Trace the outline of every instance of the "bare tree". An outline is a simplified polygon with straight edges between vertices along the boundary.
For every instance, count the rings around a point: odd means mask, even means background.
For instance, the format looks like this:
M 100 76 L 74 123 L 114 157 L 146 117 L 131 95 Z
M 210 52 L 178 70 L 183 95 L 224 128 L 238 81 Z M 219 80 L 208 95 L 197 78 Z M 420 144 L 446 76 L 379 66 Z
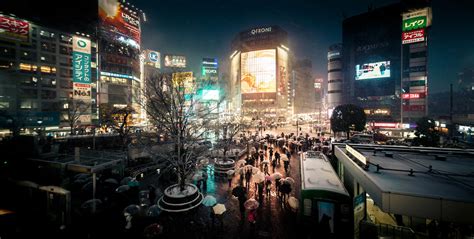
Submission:
M 68 99 L 67 104 L 67 115 L 66 113 L 67 118 L 65 119 L 68 123 L 70 127 L 70 135 L 74 135 L 74 129 L 78 122 L 81 116 L 89 110 L 90 110 L 91 103 L 87 103 L 81 100 Z
M 119 108 L 120 107 L 112 107 L 107 104 L 101 104 L 100 109 L 101 125 L 112 129 L 119 134 L 120 139 L 122 148 L 123 151 L 130 142 L 132 131 L 132 114 L 136 112 L 132 107 L 128 106 Z
M 227 158 L 227 153 L 231 148 L 234 143 L 234 138 L 240 133 L 244 131 L 249 127 L 249 123 L 245 121 L 242 117 L 238 116 L 232 117 L 227 117 L 223 119 L 220 119 L 216 126 L 219 133 L 219 140 L 218 147 L 223 149 L 224 162 Z
M 154 126 L 159 134 L 163 134 L 170 141 L 172 146 L 167 149 L 157 150 L 151 152 L 157 161 L 167 160 L 168 164 L 178 176 L 178 184 L 181 190 L 185 189 L 186 180 L 196 169 L 197 158 L 205 153 L 205 150 L 197 143 L 203 139 L 203 135 L 210 127 L 211 121 L 206 119 L 206 113 L 210 112 L 209 109 L 202 109 L 198 107 L 199 101 L 196 90 L 205 86 L 193 82 L 192 74 L 184 72 L 178 72 L 170 74 L 164 73 L 157 75 L 151 79 L 147 79 L 144 91 L 142 103 L 150 123 Z

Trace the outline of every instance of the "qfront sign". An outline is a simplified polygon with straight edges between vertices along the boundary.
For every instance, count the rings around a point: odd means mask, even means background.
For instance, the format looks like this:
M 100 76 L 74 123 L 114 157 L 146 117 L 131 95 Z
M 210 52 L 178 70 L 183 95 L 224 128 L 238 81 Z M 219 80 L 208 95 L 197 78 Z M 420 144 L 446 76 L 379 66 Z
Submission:
M 251 34 L 254 35 L 258 34 L 263 33 L 271 32 L 272 30 L 272 28 L 270 27 L 264 27 L 266 28 L 261 28 L 253 29 L 251 30 Z

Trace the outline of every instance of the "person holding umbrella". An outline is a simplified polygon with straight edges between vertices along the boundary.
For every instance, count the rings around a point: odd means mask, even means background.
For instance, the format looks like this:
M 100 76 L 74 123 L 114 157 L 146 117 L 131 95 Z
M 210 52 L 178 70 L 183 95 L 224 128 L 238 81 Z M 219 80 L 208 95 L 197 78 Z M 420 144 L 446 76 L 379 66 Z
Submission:
M 289 160 L 285 160 L 283 161 L 284 165 L 284 169 L 286 174 L 288 174 Z

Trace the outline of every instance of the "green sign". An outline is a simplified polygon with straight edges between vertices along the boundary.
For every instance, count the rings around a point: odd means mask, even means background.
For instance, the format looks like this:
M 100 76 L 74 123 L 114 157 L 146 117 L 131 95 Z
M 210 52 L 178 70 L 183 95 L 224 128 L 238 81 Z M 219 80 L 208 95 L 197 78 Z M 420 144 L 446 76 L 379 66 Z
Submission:
M 410 19 L 403 20 L 402 30 L 404 31 L 408 31 L 413 30 L 424 28 L 427 26 L 427 17 L 425 16 L 417 16 L 419 17 L 408 18 Z
M 426 82 L 425 80 L 419 80 L 415 81 L 410 81 L 410 86 L 414 87 L 415 86 L 425 86 Z
M 91 83 L 91 59 L 90 54 L 88 54 L 80 52 L 73 52 L 73 82 L 82 83 Z

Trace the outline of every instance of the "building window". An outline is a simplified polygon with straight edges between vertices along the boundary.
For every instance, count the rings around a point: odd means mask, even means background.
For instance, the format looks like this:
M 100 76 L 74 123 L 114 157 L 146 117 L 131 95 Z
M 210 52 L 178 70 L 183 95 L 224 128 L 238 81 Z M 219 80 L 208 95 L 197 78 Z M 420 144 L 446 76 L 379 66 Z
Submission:
M 21 100 L 20 104 L 20 108 L 23 109 L 34 109 L 38 108 L 38 102 L 31 100 Z
M 48 90 L 42 90 L 41 93 L 41 98 L 44 99 L 55 99 L 56 97 L 56 91 Z
M 20 98 L 31 99 L 36 99 L 38 96 L 38 91 L 35 89 L 21 89 L 20 92 Z
M 7 58 L 14 58 L 16 52 L 14 48 L 2 47 L 0 47 L 0 57 Z

